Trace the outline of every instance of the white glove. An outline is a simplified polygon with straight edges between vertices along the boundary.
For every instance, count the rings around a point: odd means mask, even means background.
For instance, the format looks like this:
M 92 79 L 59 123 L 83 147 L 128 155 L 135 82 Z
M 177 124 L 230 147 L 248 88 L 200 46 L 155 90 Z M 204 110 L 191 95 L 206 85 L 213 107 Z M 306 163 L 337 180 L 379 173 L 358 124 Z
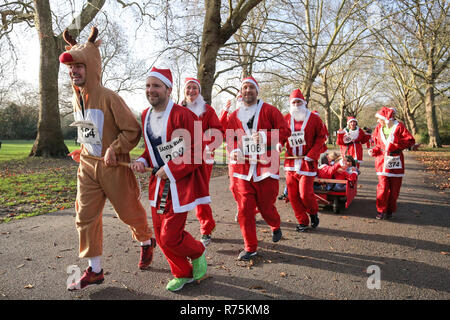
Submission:
M 282 152 L 283 146 L 282 144 L 278 143 L 277 142 L 276 149 L 280 154 Z

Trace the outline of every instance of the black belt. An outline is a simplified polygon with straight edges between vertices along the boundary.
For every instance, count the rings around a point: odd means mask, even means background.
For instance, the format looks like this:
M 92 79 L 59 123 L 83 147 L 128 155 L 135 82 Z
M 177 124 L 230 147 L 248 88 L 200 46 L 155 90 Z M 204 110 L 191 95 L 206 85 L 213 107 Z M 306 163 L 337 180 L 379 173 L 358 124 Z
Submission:
M 169 193 L 170 185 L 170 181 L 167 179 L 163 188 L 163 190 L 159 207 L 157 210 L 157 213 L 160 214 L 164 214 L 165 209 L 167 202 L 167 198 Z M 154 168 L 152 172 L 152 174 L 156 174 L 156 172 L 160 169 L 158 168 Z

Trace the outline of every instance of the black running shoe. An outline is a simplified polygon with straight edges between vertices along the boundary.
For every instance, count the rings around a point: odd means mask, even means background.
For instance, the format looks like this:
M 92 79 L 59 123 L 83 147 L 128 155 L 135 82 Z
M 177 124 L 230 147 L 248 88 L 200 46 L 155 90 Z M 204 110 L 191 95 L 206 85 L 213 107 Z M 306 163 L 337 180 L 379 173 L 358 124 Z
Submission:
M 307 225 L 300 224 L 296 226 L 296 231 L 301 232 L 306 232 L 308 229 L 308 225 Z
M 248 261 L 250 260 L 257 255 L 257 252 L 248 252 L 244 250 L 245 251 L 240 252 L 239 257 L 238 255 L 238 260 L 243 261 Z
M 312 228 L 316 228 L 319 224 L 319 219 L 318 214 L 314 214 L 316 215 L 310 215 L 311 222 L 311 226 Z
M 276 230 L 272 233 L 272 241 L 274 242 L 278 242 L 282 237 L 282 232 L 280 228 Z
M 380 220 L 384 219 L 385 215 L 385 214 L 380 212 L 376 215 L 376 219 L 379 220 Z

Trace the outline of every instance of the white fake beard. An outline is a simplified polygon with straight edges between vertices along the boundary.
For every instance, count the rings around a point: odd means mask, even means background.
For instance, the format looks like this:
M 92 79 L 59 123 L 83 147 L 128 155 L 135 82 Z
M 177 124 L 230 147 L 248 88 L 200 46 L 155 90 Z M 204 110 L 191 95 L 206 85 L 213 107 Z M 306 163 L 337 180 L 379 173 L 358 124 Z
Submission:
M 236 101 L 235 110 L 237 110 L 244 106 L 244 104 L 242 100 L 243 99 L 237 99 Z
M 304 121 L 307 113 L 307 109 L 304 103 L 302 106 L 295 106 L 291 104 L 290 107 L 290 113 L 293 118 L 298 122 L 299 121 Z
M 193 102 L 187 102 L 186 100 L 186 106 L 199 117 L 205 110 L 205 101 L 202 95 L 199 95 L 195 101 Z
M 359 127 L 357 126 L 355 130 L 351 130 L 350 128 L 348 134 L 351 139 L 352 140 L 356 140 L 358 138 L 359 134 Z
M 158 112 L 152 111 L 150 115 L 150 120 L 149 122 L 151 131 L 154 137 L 160 137 L 164 126 L 163 119 L 164 110 L 163 112 Z
M 242 104 L 242 106 L 238 109 L 238 113 L 237 115 L 239 119 L 240 119 L 242 123 L 246 123 L 255 115 L 256 111 L 256 107 L 257 105 L 255 104 L 251 106 L 246 106 Z

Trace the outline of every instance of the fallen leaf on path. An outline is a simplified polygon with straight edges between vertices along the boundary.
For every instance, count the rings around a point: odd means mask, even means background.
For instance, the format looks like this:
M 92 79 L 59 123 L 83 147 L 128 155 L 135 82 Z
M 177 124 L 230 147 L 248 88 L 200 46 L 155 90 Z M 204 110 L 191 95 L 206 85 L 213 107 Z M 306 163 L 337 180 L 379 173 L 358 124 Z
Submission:
M 449 253 L 450 252 L 446 252 L 442 251 L 441 254 L 444 255 L 448 255 Z
M 263 287 L 256 285 L 252 286 L 250 286 L 249 289 L 254 289 L 259 290 L 263 289 Z
M 213 278 L 212 277 L 211 275 L 205 275 L 205 276 L 201 278 L 198 280 L 195 281 L 197 282 L 195 283 L 200 284 L 200 282 L 209 278 Z
M 27 289 L 31 289 L 34 288 L 34 285 L 30 284 L 27 285 L 23 288 Z

